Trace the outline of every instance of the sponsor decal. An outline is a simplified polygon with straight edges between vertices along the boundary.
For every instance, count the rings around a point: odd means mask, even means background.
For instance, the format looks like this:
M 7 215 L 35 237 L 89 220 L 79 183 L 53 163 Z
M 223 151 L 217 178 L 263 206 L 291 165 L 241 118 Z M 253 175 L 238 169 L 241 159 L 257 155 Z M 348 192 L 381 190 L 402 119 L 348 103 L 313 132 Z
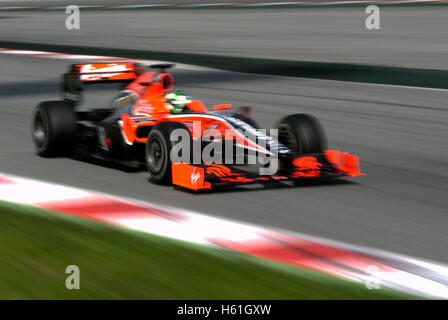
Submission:
M 130 117 L 130 119 L 132 119 L 135 123 L 150 122 L 155 122 L 155 120 L 151 118 L 145 117 Z
M 302 158 L 298 158 L 293 161 L 293 165 L 296 166 L 297 170 L 292 173 L 293 178 L 294 177 L 316 177 L 320 176 L 321 172 L 320 168 L 322 167 L 322 164 L 318 162 L 318 160 L 314 157 L 300 157 Z
M 115 79 L 119 80 L 120 77 L 127 78 L 127 76 L 122 76 L 122 73 L 126 73 L 134 70 L 128 63 L 111 63 L 109 64 L 86 64 L 81 66 L 80 74 L 80 81 L 97 81 L 105 79 Z
M 302 158 L 295 159 L 293 162 L 293 164 L 301 170 L 319 170 L 322 165 L 323 164 L 319 163 L 315 157 L 300 157 Z
M 221 165 L 213 164 L 211 164 L 207 167 L 206 172 L 207 174 L 211 174 L 216 176 L 219 177 L 224 177 L 232 175 L 235 175 L 235 173 L 232 173 L 231 169 L 225 166 Z
M 129 68 L 124 64 L 112 63 L 110 64 L 105 64 L 107 65 L 103 67 L 96 67 L 95 64 L 87 64 L 83 65 L 81 69 L 81 73 L 88 73 L 109 72 L 122 72 L 131 71 L 133 70 Z
M 201 177 L 201 173 L 195 168 L 194 168 L 190 176 L 190 181 L 192 185 L 196 187 L 198 181 Z

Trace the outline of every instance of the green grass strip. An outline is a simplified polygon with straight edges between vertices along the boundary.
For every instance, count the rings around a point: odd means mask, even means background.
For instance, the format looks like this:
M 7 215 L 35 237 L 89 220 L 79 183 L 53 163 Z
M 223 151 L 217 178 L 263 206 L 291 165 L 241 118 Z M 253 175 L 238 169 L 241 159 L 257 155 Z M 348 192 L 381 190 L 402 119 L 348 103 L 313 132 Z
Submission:
M 369 290 L 361 283 L 332 277 L 251 257 L 247 255 L 128 230 L 26 206 L 0 201 L 0 299 L 405 299 L 414 297 L 386 289 Z M 80 268 L 80 290 L 69 290 L 65 288 L 66 267 L 73 264 Z

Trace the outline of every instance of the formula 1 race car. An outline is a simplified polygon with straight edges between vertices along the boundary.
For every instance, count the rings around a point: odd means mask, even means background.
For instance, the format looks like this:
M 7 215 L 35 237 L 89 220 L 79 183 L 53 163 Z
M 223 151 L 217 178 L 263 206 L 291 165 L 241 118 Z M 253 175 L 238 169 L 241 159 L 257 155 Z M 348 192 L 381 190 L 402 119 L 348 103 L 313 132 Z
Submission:
M 326 150 L 326 138 L 316 117 L 306 114 L 293 114 L 279 121 L 275 131 L 268 133 L 260 128 L 250 116 L 247 108 L 234 112 L 228 104 L 214 106 L 212 110 L 208 110 L 203 103 L 173 89 L 174 77 L 166 71 L 172 64 L 159 64 L 150 66 L 153 70 L 148 71 L 144 65 L 132 62 L 113 63 L 79 64 L 70 65 L 68 72 L 63 75 L 61 95 L 63 100 L 42 102 L 36 106 L 32 118 L 32 137 L 39 155 L 45 157 L 64 155 L 85 156 L 115 163 L 133 168 L 147 167 L 152 182 L 162 184 L 170 184 L 193 190 L 212 189 L 216 187 L 242 184 L 276 182 L 361 175 L 357 156 L 335 150 Z M 110 107 L 81 111 L 77 106 L 81 103 L 84 85 L 116 82 L 122 84 Z

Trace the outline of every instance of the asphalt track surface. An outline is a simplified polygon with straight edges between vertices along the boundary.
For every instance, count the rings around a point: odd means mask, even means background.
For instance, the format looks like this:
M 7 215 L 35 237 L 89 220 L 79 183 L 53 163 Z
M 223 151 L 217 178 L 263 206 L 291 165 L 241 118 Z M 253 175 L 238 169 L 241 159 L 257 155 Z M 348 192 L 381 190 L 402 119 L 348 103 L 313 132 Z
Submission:
M 128 172 L 109 167 L 66 158 L 44 159 L 35 155 L 30 133 L 30 118 L 33 107 L 40 101 L 58 99 L 59 74 L 64 72 L 68 61 L 35 57 L 0 55 L 0 171 L 45 180 L 202 212 L 210 215 L 234 219 L 392 251 L 444 262 L 448 262 L 448 240 L 447 165 L 448 109 L 446 105 L 448 91 L 372 85 L 320 80 L 301 79 L 200 70 L 174 70 L 178 86 L 209 105 L 224 103 L 254 106 L 254 117 L 262 126 L 271 127 L 282 116 L 293 113 L 312 113 L 319 117 L 327 132 L 331 146 L 360 156 L 362 169 L 368 176 L 341 183 L 278 188 L 251 187 L 232 191 L 198 195 L 150 183 L 146 172 Z M 91 107 L 103 106 L 109 103 L 113 90 L 91 87 L 84 105 Z
M 80 30 L 68 31 L 65 27 L 66 16 L 64 11 L 52 12 L 0 12 L 0 40 L 127 49 L 134 49 L 258 58 L 280 59 L 285 60 L 350 63 L 374 65 L 399 66 L 414 68 L 447 69 L 446 59 L 448 52 L 448 6 L 410 7 L 381 7 L 381 29 L 376 31 L 365 29 L 365 6 L 359 7 L 327 8 L 251 9 L 216 9 L 194 10 L 190 9 L 86 11 L 81 13 Z

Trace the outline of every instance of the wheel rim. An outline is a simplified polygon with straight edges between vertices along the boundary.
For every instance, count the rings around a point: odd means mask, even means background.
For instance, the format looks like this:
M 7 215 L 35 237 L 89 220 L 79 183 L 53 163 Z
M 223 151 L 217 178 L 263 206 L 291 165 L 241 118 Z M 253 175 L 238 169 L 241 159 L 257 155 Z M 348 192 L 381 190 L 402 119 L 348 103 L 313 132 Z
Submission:
M 164 165 L 165 161 L 165 152 L 164 147 L 159 138 L 157 137 L 152 137 L 150 144 L 149 142 L 148 155 L 148 165 L 151 171 L 155 173 L 159 173 L 162 169 Z
M 278 128 L 279 132 L 278 130 L 279 141 L 287 147 L 292 151 L 296 153 L 299 153 L 299 146 L 296 138 L 290 127 L 286 124 L 280 124 Z
M 34 122 L 33 136 L 35 142 L 38 147 L 42 147 L 44 144 L 47 138 L 48 134 L 48 129 L 46 125 L 46 123 L 43 116 L 41 112 L 37 112 Z

